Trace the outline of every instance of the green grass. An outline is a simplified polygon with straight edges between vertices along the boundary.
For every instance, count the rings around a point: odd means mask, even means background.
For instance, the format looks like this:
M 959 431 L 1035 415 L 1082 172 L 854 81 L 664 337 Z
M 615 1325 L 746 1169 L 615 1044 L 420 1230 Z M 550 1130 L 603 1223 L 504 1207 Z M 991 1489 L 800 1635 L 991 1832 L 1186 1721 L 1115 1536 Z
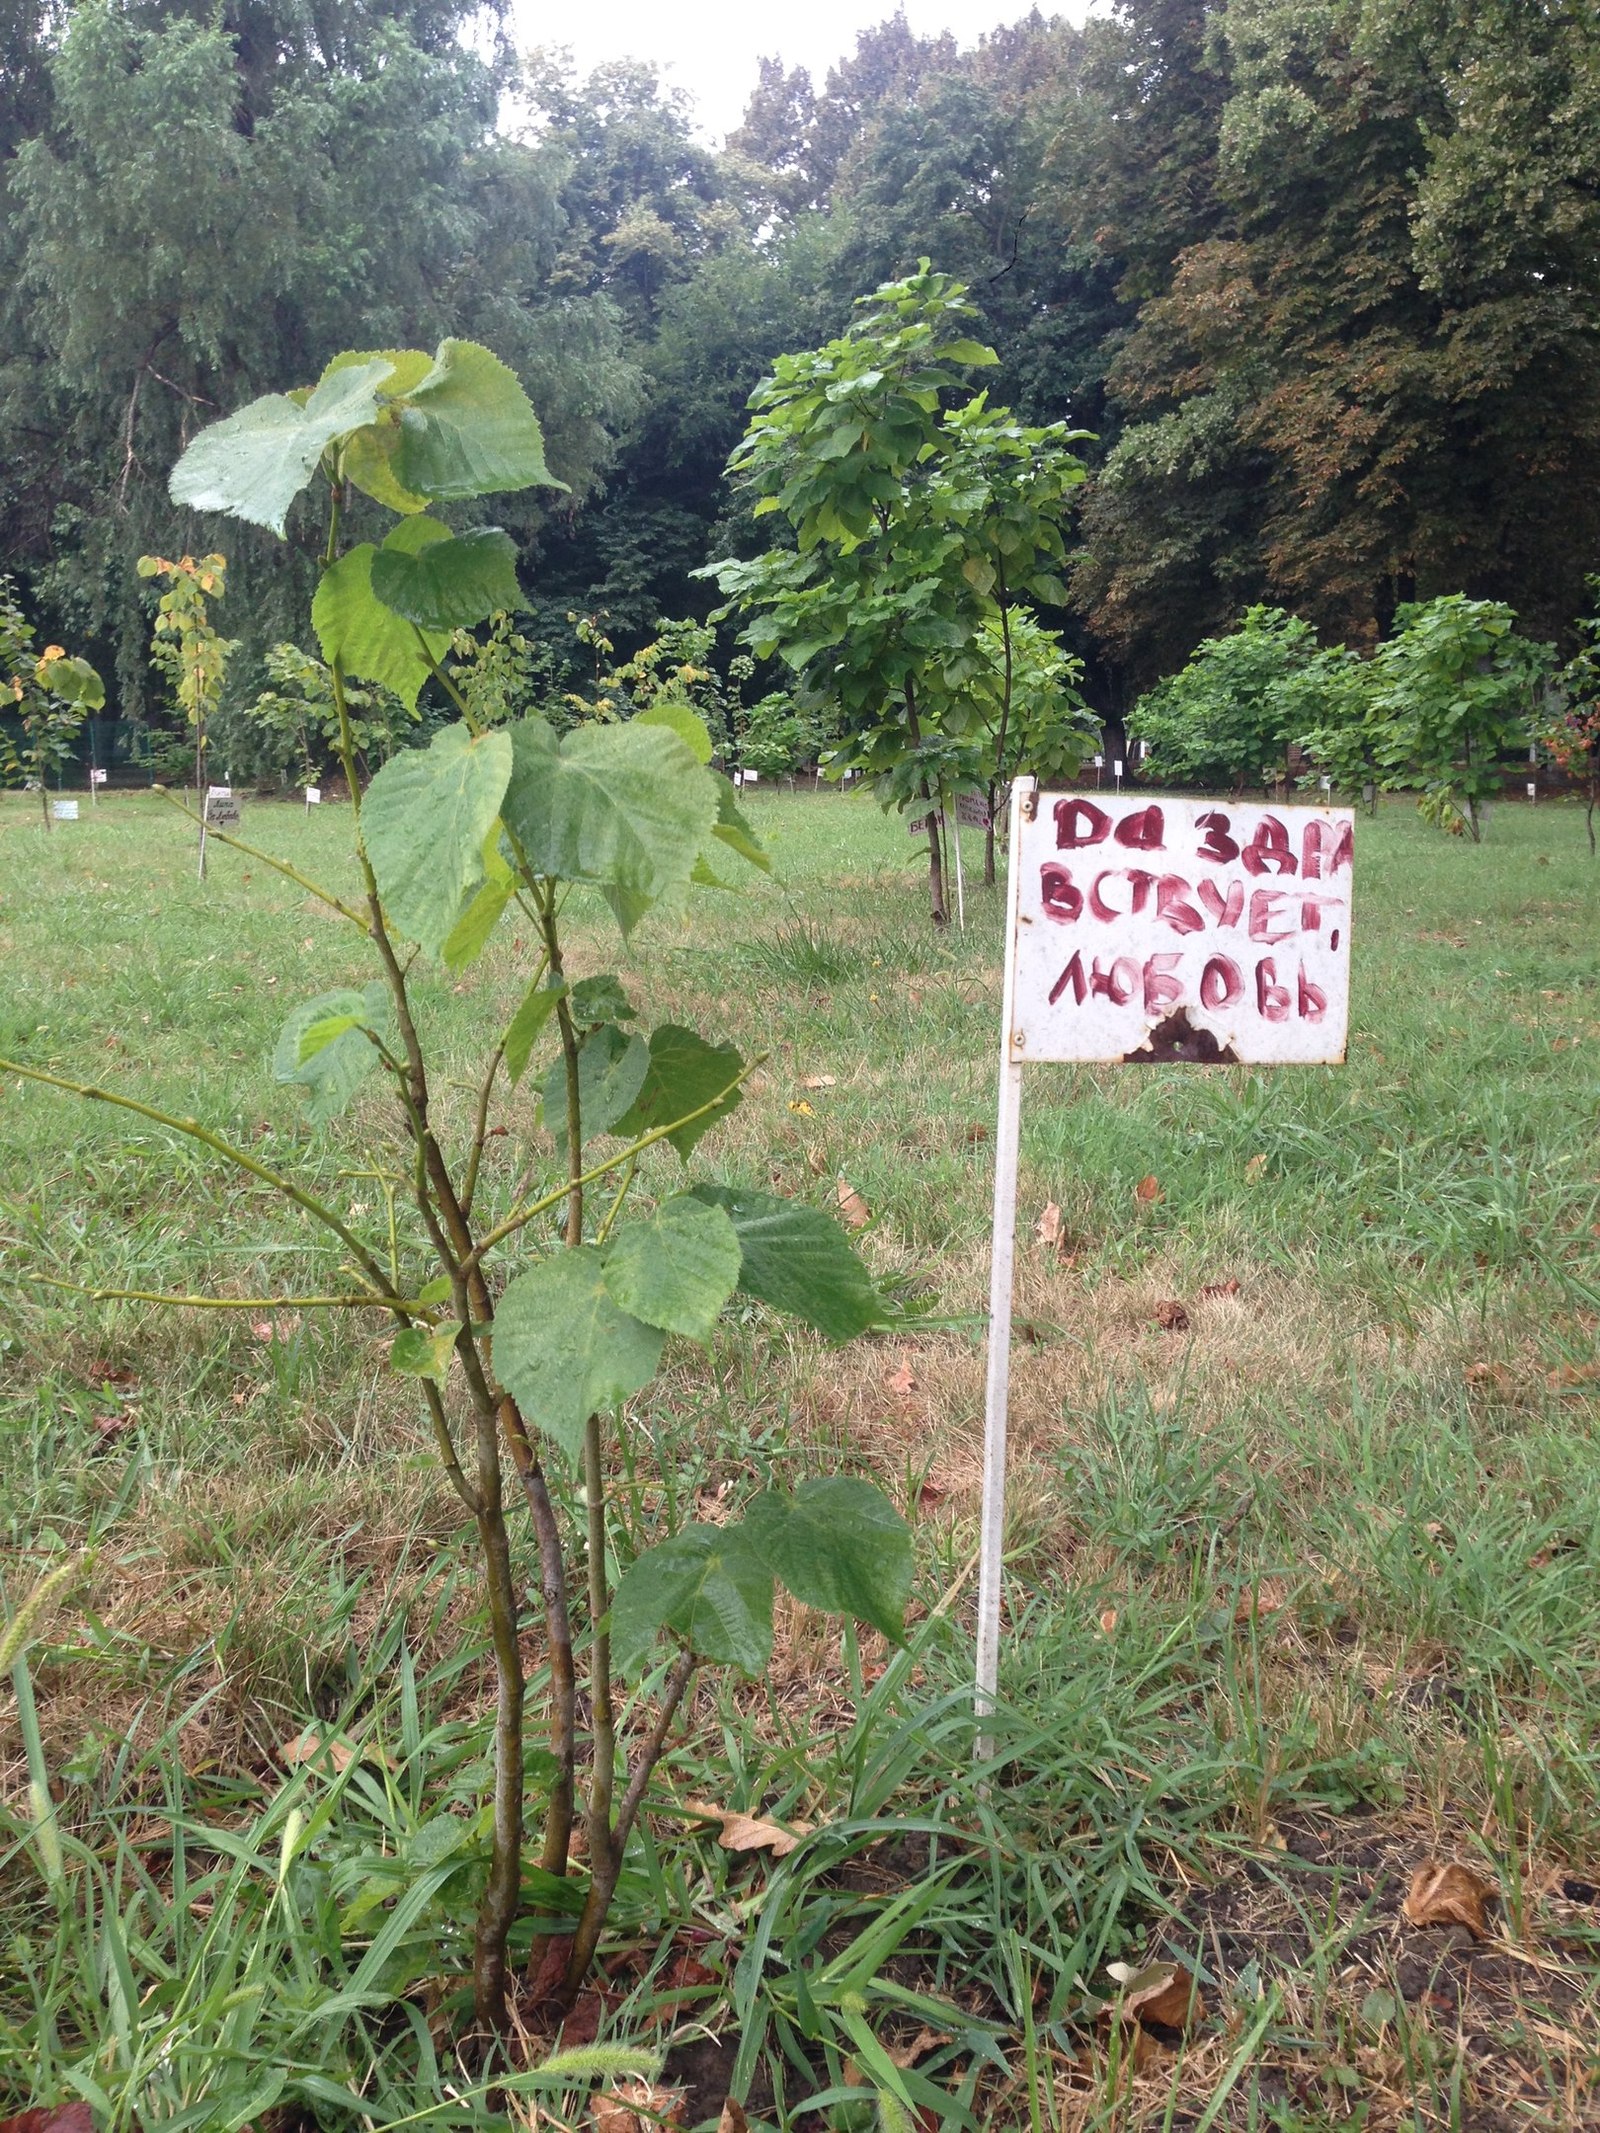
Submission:
M 578 969 L 617 968 L 646 1009 L 769 1055 L 746 1103 L 694 1167 L 827 1201 L 845 1177 L 876 1216 L 863 1248 L 918 1309 L 902 1334 L 832 1354 L 753 1310 L 732 1316 L 709 1358 L 685 1346 L 642 1405 L 620 1491 L 626 1545 L 807 1464 L 867 1470 L 919 1516 L 925 1619 L 901 1658 L 786 1616 L 769 1677 L 700 1688 L 621 1888 L 601 2036 L 666 2048 L 714 2122 L 730 2076 L 771 2123 L 856 2125 L 871 2045 L 936 2035 L 905 2079 L 925 2122 L 1036 2128 L 1221 2125 L 1571 2124 L 1594 2060 L 1594 1908 L 1548 1893 L 1600 1864 L 1597 1313 L 1600 1309 L 1600 886 L 1575 809 L 1500 809 L 1480 850 L 1436 836 L 1398 805 L 1358 831 L 1351 1058 L 1345 1069 L 1035 1069 L 1025 1095 L 1008 1627 L 997 1767 L 976 1782 L 966 1699 L 1000 958 L 996 898 L 974 890 L 964 938 L 929 931 L 915 845 L 867 799 L 756 798 L 777 878 L 651 922 L 621 955 L 594 911 L 579 927 Z M 251 2124 L 292 2096 L 291 2124 L 483 2123 L 483 2099 L 446 2105 L 461 1929 L 471 1910 L 486 1680 L 470 1545 L 373 1326 L 90 1301 L 39 1283 L 271 1296 L 330 1283 L 332 1259 L 282 1205 L 165 1128 L 8 1080 L 0 1088 L 0 1520 L 9 1611 L 65 1550 L 95 1550 L 0 1709 L 0 2109 L 84 2092 L 111 2123 Z M 24 800 L 0 799 L 0 1052 L 209 1120 L 373 1225 L 382 1201 L 347 1139 L 313 1132 L 265 1062 L 295 1001 L 365 975 L 353 938 L 267 868 L 218 849 L 201 886 L 184 826 L 153 798 L 117 796 L 46 838 Z M 1200 1969 L 1208 2009 L 1184 2052 L 1136 2055 L 1092 2015 L 1107 1961 L 1169 1950 Z M 1466 1958 L 1396 1920 L 1406 1871 L 1431 1854 L 1475 1860 L 1502 1888 L 1501 1932 L 1528 1960 Z M 420 987 L 431 1031 L 463 1077 L 517 1004 L 528 960 L 509 927 L 464 981 Z M 689 1797 L 811 1820 L 821 1832 L 782 1864 L 726 1853 L 666 1804 Z M 336 886 L 349 882 L 345 814 L 257 805 L 243 834 Z M 522 1098 L 507 1105 L 482 1189 L 491 1214 L 548 1151 Z M 373 1743 L 382 1759 L 286 1775 L 277 1750 L 312 1722 Z M 516 2123 L 576 2123 L 583 2098 L 546 2087 Z M 1032 1217 L 1053 1198 L 1069 1235 L 1061 1256 L 1030 1243 Z M 1459 2022 L 1423 1957 L 1467 1993 Z M 310 1818 L 279 1873 L 287 1816 Z

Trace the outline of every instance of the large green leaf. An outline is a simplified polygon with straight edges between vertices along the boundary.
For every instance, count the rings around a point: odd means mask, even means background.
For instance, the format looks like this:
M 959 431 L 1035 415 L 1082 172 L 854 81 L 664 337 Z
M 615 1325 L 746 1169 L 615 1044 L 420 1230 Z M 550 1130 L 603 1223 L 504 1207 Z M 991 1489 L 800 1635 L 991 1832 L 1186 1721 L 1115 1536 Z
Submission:
M 687 881 L 717 816 L 714 780 L 679 735 L 667 728 L 639 723 L 579 727 L 558 744 L 547 723 L 529 718 L 510 729 L 517 756 L 504 812 L 536 871 L 546 875 L 618 888 L 633 898 L 657 899 Z
M 493 1369 L 529 1419 L 575 1458 L 581 1447 L 584 1424 L 591 1413 L 613 1410 L 649 1382 L 657 1367 L 665 1335 L 619 1308 L 606 1286 L 604 1257 L 593 1246 L 559 1252 L 512 1280 L 497 1307 L 492 1343 Z
M 583 1142 L 614 1129 L 633 1103 L 648 1070 L 650 1054 L 644 1040 L 608 1024 L 593 1030 L 582 1042 L 578 1054 L 580 1125 Z M 564 1055 L 554 1059 L 542 1082 L 543 1122 L 556 1141 L 558 1152 L 564 1156 L 567 1143 L 568 1099 Z
M 429 656 L 437 664 L 449 646 L 448 632 L 424 632 L 425 650 L 415 626 L 381 602 L 372 589 L 372 569 L 380 551 L 367 542 L 353 548 L 321 575 L 313 601 L 312 618 L 324 658 L 331 664 L 337 661 L 346 675 L 372 681 L 389 690 L 413 711 L 422 685 L 430 675 Z M 390 546 L 408 542 L 420 547 L 449 538 L 448 531 L 429 518 L 403 519 L 389 537 Z
M 440 526 L 441 536 L 419 549 L 400 536 L 411 527 L 438 522 L 411 519 L 395 528 L 372 560 L 371 583 L 373 594 L 396 614 L 426 630 L 447 632 L 475 625 L 497 610 L 514 610 L 524 604 L 516 573 L 516 548 L 508 535 L 498 528 L 482 528 L 457 536 Z
M 399 440 L 391 462 L 394 476 L 409 492 L 437 500 L 461 499 L 537 485 L 565 489 L 547 470 L 541 427 L 524 390 L 510 369 L 487 349 L 473 342 L 445 339 L 427 376 L 406 392 L 401 409 Z
M 273 1073 L 277 1082 L 305 1086 L 311 1093 L 306 1115 L 315 1123 L 324 1123 L 341 1113 L 380 1057 L 368 1031 L 386 1042 L 392 1031 L 392 1004 L 386 982 L 378 979 L 361 990 L 342 988 L 324 993 L 294 1009 L 281 1031 L 273 1053 Z
M 485 879 L 484 845 L 498 813 L 511 768 L 511 744 L 503 731 L 474 736 L 459 722 L 437 733 L 427 750 L 403 750 L 379 770 L 362 802 L 360 830 L 385 909 L 402 935 L 437 954 L 454 928 L 466 897 Z
M 533 1047 L 566 989 L 564 982 L 559 980 L 549 984 L 536 984 L 530 988 L 508 1027 L 503 1042 L 504 1059 L 510 1083 L 514 1086 L 520 1081 Z
M 914 1564 L 914 1546 L 910 1528 L 879 1490 L 864 1481 L 843 1476 L 806 1480 L 792 1497 L 775 1490 L 758 1495 L 747 1508 L 744 1524 L 754 1548 L 788 1590 L 806 1606 L 856 1617 L 898 1642 L 904 1635 L 904 1608 L 910 1593 Z
M 611 1605 L 611 1642 L 619 1664 L 629 1670 L 641 1664 L 660 1628 L 674 1629 L 698 1656 L 713 1663 L 737 1665 L 752 1676 L 764 1670 L 772 1654 L 773 1574 L 756 1553 L 741 1528 L 693 1524 L 675 1536 L 638 1556 L 619 1582 Z
M 712 835 L 751 864 L 766 872 L 772 870 L 770 857 L 755 835 L 747 819 L 737 804 L 731 782 L 719 773 L 713 773 L 717 790 L 718 814 Z
M 375 421 L 350 434 L 343 444 L 341 464 L 344 478 L 376 501 L 403 515 L 424 511 L 427 500 L 404 488 L 393 472 L 393 460 L 400 438 L 400 407 L 392 405 L 382 408 Z M 378 359 L 389 361 L 393 370 L 384 387 L 385 397 L 402 395 L 420 383 L 433 367 L 434 357 L 420 350 L 392 350 L 368 352 L 349 352 L 333 357 L 323 378 L 337 370 Z
M 660 726 L 676 733 L 683 739 L 700 764 L 709 765 L 713 752 L 712 738 L 704 719 L 687 704 L 669 699 L 661 699 L 636 717 L 635 723 L 646 726 Z
M 726 1212 L 683 1193 L 665 1199 L 650 1215 L 619 1230 L 606 1249 L 606 1284 L 616 1303 L 647 1324 L 703 1342 L 707 1339 L 738 1281 L 742 1255 L 733 1225 Z
M 487 944 L 516 887 L 516 876 L 500 851 L 501 833 L 497 820 L 484 844 L 485 879 L 480 887 L 471 892 L 441 948 L 441 959 L 450 971 L 459 971 L 472 963 Z
M 327 374 L 302 405 L 286 395 L 267 395 L 199 433 L 175 465 L 168 485 L 173 502 L 203 511 L 221 511 L 282 534 L 288 509 L 314 472 L 325 447 L 338 436 L 372 422 L 379 410 L 379 390 L 392 375 L 393 365 L 383 356 Z
M 695 1196 L 727 1210 L 739 1238 L 742 1256 L 740 1289 L 813 1325 L 829 1339 L 842 1342 L 886 1321 L 888 1315 L 867 1269 L 830 1216 L 803 1203 L 752 1190 L 704 1184 L 692 1188 Z
M 44 682 L 57 697 L 70 704 L 81 705 L 88 711 L 96 711 L 104 707 L 105 695 L 103 682 L 97 670 L 87 661 L 79 657 L 68 655 L 49 661 L 42 669 Z
M 665 1136 L 685 1161 L 702 1135 L 739 1105 L 742 1091 L 734 1084 L 745 1064 L 733 1045 L 713 1046 L 693 1031 L 674 1025 L 661 1025 L 650 1035 L 648 1068 L 629 1112 L 617 1121 L 617 1131 L 633 1138 L 685 1118 L 709 1103 L 712 1107 Z

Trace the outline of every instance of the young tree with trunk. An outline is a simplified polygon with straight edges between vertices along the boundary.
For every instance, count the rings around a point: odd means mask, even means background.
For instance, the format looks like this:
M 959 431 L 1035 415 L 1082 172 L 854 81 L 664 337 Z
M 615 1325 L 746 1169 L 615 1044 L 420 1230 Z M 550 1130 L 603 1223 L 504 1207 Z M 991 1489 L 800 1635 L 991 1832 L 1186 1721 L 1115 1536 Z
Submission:
M 494 726 L 476 717 L 442 664 L 454 634 L 521 604 L 512 542 L 494 526 L 453 533 L 431 509 L 549 482 L 539 425 L 515 376 L 481 345 L 448 339 L 434 356 L 410 350 L 337 356 L 312 389 L 260 399 L 198 435 L 171 477 L 174 503 L 281 531 L 292 503 L 319 474 L 326 488 L 326 539 L 313 614 L 336 710 L 360 887 L 348 898 L 222 830 L 212 836 L 293 880 L 351 927 L 375 976 L 322 990 L 293 1010 L 275 1049 L 276 1078 L 305 1092 L 312 1126 L 330 1126 L 374 1080 L 387 1100 L 350 1120 L 351 1157 L 337 1170 L 312 1138 L 303 1175 L 279 1170 L 200 1122 L 12 1060 L 3 1071 L 151 1119 L 282 1194 L 323 1232 L 331 1251 L 322 1292 L 297 1298 L 142 1297 L 191 1307 L 369 1312 L 393 1330 L 387 1359 L 422 1401 L 441 1464 L 478 1535 L 495 1687 L 492 1800 L 472 1963 L 477 2021 L 498 2035 L 511 2021 L 510 1937 L 531 1880 L 543 1918 L 530 1971 L 533 1999 L 567 2008 L 593 1960 L 650 1780 L 697 1668 L 710 1663 L 760 1673 L 771 1655 L 775 1578 L 806 1605 L 857 1617 L 898 1640 L 913 1566 L 910 1529 L 875 1488 L 844 1475 L 758 1493 L 737 1519 L 653 1535 L 619 1517 L 607 1486 L 628 1439 L 627 1405 L 653 1378 L 669 1335 L 705 1343 L 736 1289 L 843 1341 L 886 1319 L 883 1299 L 839 1228 L 818 1209 L 732 1185 L 678 1179 L 707 1131 L 736 1107 L 754 1062 L 669 1021 L 644 1034 L 618 977 L 571 970 L 565 911 L 574 884 L 596 889 L 626 937 L 651 909 L 734 856 L 765 866 L 692 708 L 664 701 L 627 723 L 583 723 L 562 737 L 537 715 Z M 482 1062 L 465 1120 L 451 1118 L 426 978 L 472 964 L 509 911 L 537 943 L 523 1001 Z M 460 714 L 424 747 L 396 753 L 361 791 L 345 687 L 352 675 L 411 699 L 429 676 Z M 549 1751 L 536 1769 L 525 1754 L 522 1593 L 539 1590 L 549 1682 Z M 516 1186 L 492 1178 L 491 1137 L 533 1094 L 554 1155 Z M 356 490 L 392 516 L 385 539 L 345 545 L 346 512 Z M 330 1177 L 379 1179 L 387 1219 L 376 1233 Z M 537 1870 L 523 1860 L 525 1798 L 545 1794 Z M 519 1498 L 531 1530 L 538 1580 L 518 1570 L 512 1506 Z M 586 1880 L 573 1858 L 581 1820 Z

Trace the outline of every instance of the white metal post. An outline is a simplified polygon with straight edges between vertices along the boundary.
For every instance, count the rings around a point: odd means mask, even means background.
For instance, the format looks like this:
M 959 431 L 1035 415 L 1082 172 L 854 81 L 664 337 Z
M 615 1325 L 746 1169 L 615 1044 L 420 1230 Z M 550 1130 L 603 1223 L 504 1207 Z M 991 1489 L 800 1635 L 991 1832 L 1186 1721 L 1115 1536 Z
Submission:
M 953 817 L 948 809 L 942 810 L 944 826 L 954 840 L 955 868 L 959 931 L 965 932 L 964 886 L 960 834 L 959 805 Z
M 995 1154 L 976 1669 L 976 1713 L 981 1719 L 993 1711 L 996 1699 L 1005 1515 L 1005 1480 L 1020 1117 L 1023 1066 L 1013 1053 L 1012 1034 L 1023 809 L 1035 804 L 1036 780 L 1020 777 L 1012 782 L 1000 1065 Z M 992 1754 L 992 1739 L 981 1735 L 976 1746 L 980 1760 Z

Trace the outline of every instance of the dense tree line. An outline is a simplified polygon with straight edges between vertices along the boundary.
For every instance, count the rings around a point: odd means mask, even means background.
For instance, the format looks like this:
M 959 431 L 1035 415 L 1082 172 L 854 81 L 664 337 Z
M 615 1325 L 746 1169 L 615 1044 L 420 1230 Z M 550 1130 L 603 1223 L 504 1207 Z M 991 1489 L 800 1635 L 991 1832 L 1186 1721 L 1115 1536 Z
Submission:
M 88 1 L 74 9 L 7 0 L 0 26 L 0 404 L 9 445 L 0 485 L 0 556 L 45 622 L 95 646 L 128 711 L 146 701 L 148 632 L 134 557 L 215 537 L 179 523 L 162 481 L 184 438 L 215 411 L 306 376 L 336 347 L 428 344 L 452 330 L 487 342 L 525 379 L 569 495 L 513 514 L 540 639 L 569 647 L 568 612 L 595 613 L 624 648 L 715 597 L 694 571 L 759 543 L 723 473 L 751 391 L 779 356 L 838 334 L 857 295 L 927 259 L 971 286 L 980 335 L 1000 352 L 991 393 L 1029 423 L 1068 421 L 1095 432 L 1067 607 L 1044 615 L 1087 656 L 1090 694 L 1115 709 L 1258 602 L 1292 609 L 1332 641 L 1370 649 L 1406 603 L 1451 591 L 1508 602 L 1536 635 L 1570 635 L 1600 530 L 1600 22 L 1587 0 L 1127 0 L 1082 30 L 1035 14 L 964 51 L 887 20 L 821 83 L 765 63 L 741 127 L 717 150 L 698 138 L 688 102 L 633 63 L 577 80 L 556 56 L 511 53 L 501 20 L 456 0 Z M 238 539 L 230 594 L 244 686 L 310 572 L 309 527 L 286 553 Z

